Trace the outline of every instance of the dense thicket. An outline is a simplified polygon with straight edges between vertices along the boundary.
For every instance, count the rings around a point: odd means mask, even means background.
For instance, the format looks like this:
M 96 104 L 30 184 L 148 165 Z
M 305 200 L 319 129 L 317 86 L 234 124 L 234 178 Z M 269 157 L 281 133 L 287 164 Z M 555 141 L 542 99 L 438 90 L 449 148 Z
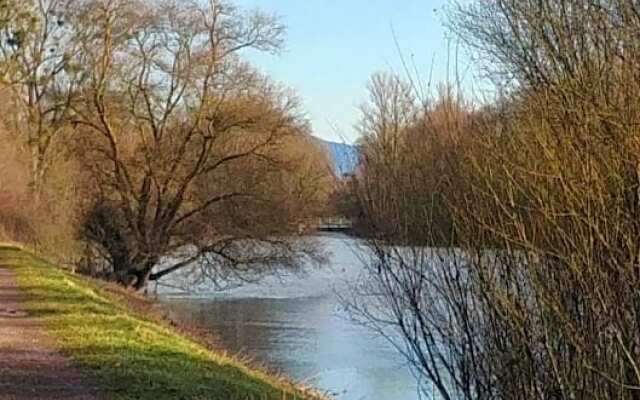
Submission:
M 463 3 L 451 13 L 452 27 L 486 65 L 505 95 L 494 104 L 471 108 L 449 89 L 433 101 L 415 101 L 411 88 L 394 77 L 373 79 L 371 107 L 365 108 L 363 131 L 364 162 L 353 185 L 357 212 L 369 227 L 373 280 L 358 288 L 359 299 L 351 307 L 357 317 L 391 337 L 423 378 L 425 393 L 448 399 L 640 399 L 640 156 L 638 123 L 640 116 L 639 56 L 640 8 L 630 1 L 538 1 L 494 0 Z M 388 326 L 395 327 L 396 336 L 388 333 Z

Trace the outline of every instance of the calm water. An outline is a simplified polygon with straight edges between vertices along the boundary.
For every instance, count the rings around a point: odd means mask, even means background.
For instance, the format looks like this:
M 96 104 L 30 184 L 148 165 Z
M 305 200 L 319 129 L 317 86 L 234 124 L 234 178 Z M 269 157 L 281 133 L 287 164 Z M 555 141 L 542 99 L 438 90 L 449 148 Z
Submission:
M 362 278 L 363 269 L 354 240 L 339 236 L 317 237 L 330 253 L 330 265 L 319 268 L 307 268 L 305 274 L 266 279 L 257 284 L 253 284 L 221 293 L 201 287 L 197 293 L 188 294 L 169 288 L 159 288 L 163 301 L 170 305 L 173 312 L 210 330 L 220 339 L 222 345 L 232 352 L 245 354 L 297 380 L 302 381 L 331 394 L 337 399 L 344 400 L 377 399 L 414 400 L 418 398 L 415 381 L 401 356 L 382 338 L 351 322 L 341 309 L 337 293 L 344 293 L 349 283 Z

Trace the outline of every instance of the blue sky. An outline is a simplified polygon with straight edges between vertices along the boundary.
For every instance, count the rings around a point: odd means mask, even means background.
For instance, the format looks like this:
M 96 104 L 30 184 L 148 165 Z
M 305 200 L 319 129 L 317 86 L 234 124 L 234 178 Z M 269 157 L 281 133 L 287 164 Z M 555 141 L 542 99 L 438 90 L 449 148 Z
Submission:
M 288 28 L 285 51 L 278 56 L 252 54 L 251 58 L 261 70 L 296 90 L 312 123 L 315 135 L 329 140 L 353 142 L 357 136 L 353 127 L 359 117 L 358 105 L 366 99 L 366 85 L 370 75 L 379 70 L 389 70 L 404 73 L 398 49 L 394 41 L 394 32 L 405 59 L 413 63 L 424 81 L 441 82 L 447 79 L 448 54 L 455 54 L 455 44 L 449 44 L 443 22 L 443 10 L 446 0 L 236 0 L 237 5 L 247 8 L 256 8 L 275 13 L 280 16 Z M 469 66 L 460 60 L 458 70 L 466 70 Z M 473 80 L 467 75 L 465 81 Z

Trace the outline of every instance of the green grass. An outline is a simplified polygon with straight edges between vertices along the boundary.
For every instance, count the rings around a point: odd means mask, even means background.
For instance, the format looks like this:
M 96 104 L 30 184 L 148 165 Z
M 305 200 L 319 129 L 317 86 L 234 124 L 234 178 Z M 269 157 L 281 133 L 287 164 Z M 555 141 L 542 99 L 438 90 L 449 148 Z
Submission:
M 76 361 L 98 386 L 105 399 L 279 399 L 298 399 L 311 398 L 281 379 L 250 368 L 231 358 L 210 350 L 182 336 L 163 324 L 139 314 L 128 307 L 123 296 L 104 289 L 100 282 L 69 273 L 27 252 L 14 247 L 0 246 L 0 265 L 10 268 L 16 273 L 18 283 L 28 296 L 27 311 L 42 318 L 48 330 L 57 341 L 62 351 Z

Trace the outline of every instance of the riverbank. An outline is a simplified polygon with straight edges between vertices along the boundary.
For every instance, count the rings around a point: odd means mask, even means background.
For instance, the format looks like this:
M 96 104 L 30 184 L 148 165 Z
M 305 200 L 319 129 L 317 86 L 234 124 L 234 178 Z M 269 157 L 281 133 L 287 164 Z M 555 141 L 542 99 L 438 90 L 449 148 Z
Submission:
M 29 316 L 39 320 L 62 354 L 70 358 L 86 378 L 97 386 L 100 398 L 111 399 L 279 399 L 313 399 L 312 395 L 280 378 L 252 368 L 220 352 L 213 351 L 180 334 L 167 323 L 135 309 L 129 304 L 133 301 L 142 301 L 99 281 L 71 274 L 17 247 L 0 246 L 0 265 L 15 275 L 18 287 L 25 295 L 24 309 Z

